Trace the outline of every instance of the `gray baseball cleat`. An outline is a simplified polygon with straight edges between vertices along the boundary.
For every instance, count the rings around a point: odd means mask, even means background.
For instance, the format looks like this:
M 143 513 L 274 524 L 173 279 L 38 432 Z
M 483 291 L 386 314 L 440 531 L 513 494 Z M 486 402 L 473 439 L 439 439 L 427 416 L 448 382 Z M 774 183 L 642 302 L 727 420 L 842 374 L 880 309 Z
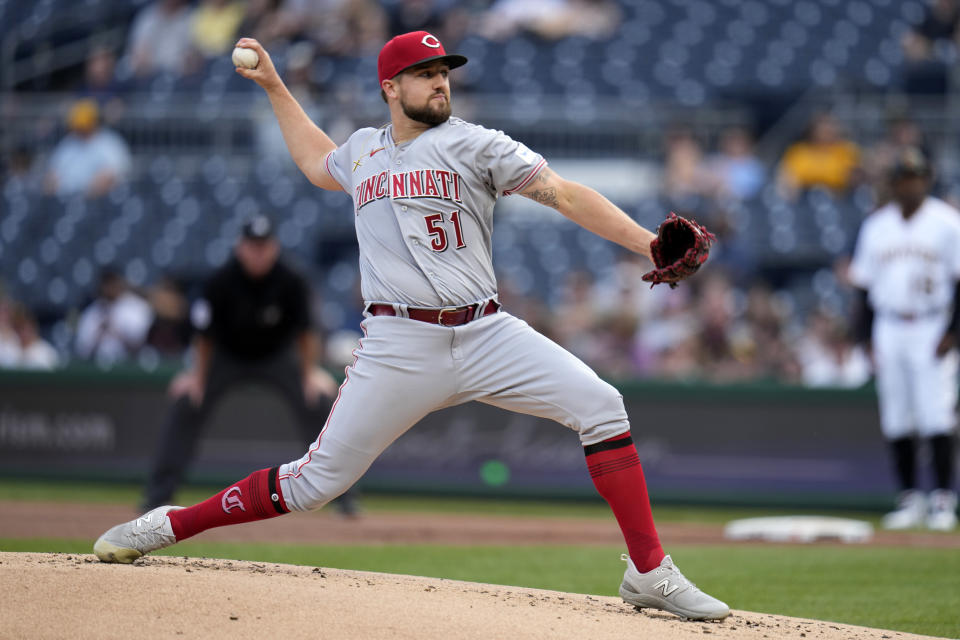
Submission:
M 158 507 L 131 521 L 115 526 L 103 534 L 95 543 L 93 549 L 95 554 L 102 562 L 113 563 L 132 563 L 146 553 L 172 545 L 177 541 L 167 514 L 170 510 L 183 508 L 169 505 Z
M 925 494 L 918 490 L 905 490 L 899 495 L 896 509 L 886 514 L 882 520 L 882 528 L 889 530 L 900 530 L 918 527 L 923 525 L 927 515 L 927 503 Z
M 940 489 L 931 492 L 929 496 L 929 505 L 930 509 L 926 520 L 926 524 L 929 529 L 936 531 L 951 531 L 957 527 L 958 521 L 956 513 L 958 501 L 957 495 L 954 491 Z
M 687 619 L 696 620 L 721 620 L 729 616 L 730 610 L 725 603 L 703 592 L 682 575 L 668 554 L 658 567 L 646 573 L 639 572 L 631 559 L 625 554 L 620 557 L 628 563 L 619 592 L 624 601 L 639 608 L 653 608 L 663 610 Z

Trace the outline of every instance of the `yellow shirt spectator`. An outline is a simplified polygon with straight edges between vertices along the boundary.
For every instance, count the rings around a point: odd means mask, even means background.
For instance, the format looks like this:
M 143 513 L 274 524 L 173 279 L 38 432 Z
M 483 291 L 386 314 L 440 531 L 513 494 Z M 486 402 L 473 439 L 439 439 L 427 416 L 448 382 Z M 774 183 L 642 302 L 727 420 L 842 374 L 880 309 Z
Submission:
M 244 2 L 224 0 L 204 0 L 194 11 L 191 23 L 191 33 L 194 46 L 204 57 L 212 57 L 225 54 L 231 50 L 236 39 L 237 31 L 244 17 L 246 9 Z
M 860 154 L 857 146 L 851 142 L 840 141 L 826 144 L 816 144 L 808 142 L 798 142 L 791 146 L 784 155 L 782 169 L 786 177 L 796 188 L 803 189 L 818 186 L 824 186 L 837 191 L 844 191 L 849 187 L 854 170 L 858 167 Z
M 855 179 L 860 163 L 860 151 L 856 145 L 842 137 L 839 125 L 831 115 L 822 113 L 815 116 L 811 121 L 807 138 L 790 146 L 782 158 L 779 175 L 780 186 L 788 195 L 813 187 L 826 187 L 839 192 L 847 190 Z

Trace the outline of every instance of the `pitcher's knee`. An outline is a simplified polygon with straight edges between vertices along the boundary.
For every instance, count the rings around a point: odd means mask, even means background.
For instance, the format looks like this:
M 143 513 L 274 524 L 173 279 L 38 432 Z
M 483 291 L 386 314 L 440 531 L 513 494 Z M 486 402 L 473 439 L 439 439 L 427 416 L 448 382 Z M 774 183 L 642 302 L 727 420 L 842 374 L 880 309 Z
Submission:
M 601 423 L 584 428 L 579 433 L 580 441 L 583 446 L 587 446 L 601 442 L 630 431 L 630 426 L 628 420 L 624 419 L 611 422 Z
M 622 396 L 614 387 L 606 383 L 598 385 L 589 411 L 581 420 L 581 427 L 578 432 L 582 445 L 594 444 L 629 431 L 630 427 Z
M 598 397 L 604 404 L 616 408 L 625 415 L 625 409 L 622 394 L 614 387 L 610 383 L 603 382 L 599 389 Z
M 306 511 L 320 508 L 349 489 L 366 471 L 376 456 L 374 453 L 361 451 L 330 436 L 318 441 L 302 458 L 281 466 L 278 475 L 282 492 L 287 505 L 291 510 Z

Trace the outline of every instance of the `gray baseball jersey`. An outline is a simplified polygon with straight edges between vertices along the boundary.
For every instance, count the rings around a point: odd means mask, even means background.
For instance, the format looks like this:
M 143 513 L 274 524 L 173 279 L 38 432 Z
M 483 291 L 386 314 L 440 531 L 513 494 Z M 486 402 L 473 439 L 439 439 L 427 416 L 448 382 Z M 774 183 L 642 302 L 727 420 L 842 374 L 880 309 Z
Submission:
M 448 327 L 400 317 L 368 315 L 360 325 L 364 333 L 333 408 L 319 436 L 303 457 L 280 467 L 278 477 L 287 506 L 297 511 L 318 508 L 353 484 L 386 447 L 429 412 L 472 400 L 554 420 L 576 431 L 585 446 L 628 432 L 629 424 L 620 394 L 577 358 L 504 310 L 458 326 Z M 326 170 L 353 197 L 364 300 L 370 302 L 433 308 L 471 304 L 497 296 L 491 247 L 493 206 L 498 196 L 523 190 L 544 168 L 546 160 L 504 134 L 453 118 L 398 146 L 392 142 L 392 127 L 360 129 L 326 158 Z
M 447 122 L 430 129 L 409 142 L 393 143 L 392 126 L 359 129 L 342 145 L 326 157 L 326 170 L 353 198 L 359 248 L 362 295 L 367 302 L 399 303 L 419 307 L 461 306 L 493 297 L 497 289 L 493 267 L 491 242 L 494 205 L 499 194 L 509 195 L 526 187 L 546 165 L 544 158 L 500 131 L 495 131 L 451 117 Z

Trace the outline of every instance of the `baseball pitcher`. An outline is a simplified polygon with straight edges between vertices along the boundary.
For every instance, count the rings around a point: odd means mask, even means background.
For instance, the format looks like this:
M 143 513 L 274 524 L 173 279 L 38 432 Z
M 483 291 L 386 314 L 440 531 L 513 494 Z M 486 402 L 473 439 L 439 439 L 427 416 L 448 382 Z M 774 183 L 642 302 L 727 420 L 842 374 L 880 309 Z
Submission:
M 310 120 L 286 88 L 262 45 L 243 37 L 237 44 L 258 52 L 258 67 L 236 71 L 260 85 L 269 97 L 291 155 L 307 178 L 319 188 L 344 191 L 353 201 L 365 311 L 362 338 L 335 403 L 317 439 L 301 459 L 256 472 L 205 501 L 187 508 L 164 506 L 104 533 L 93 550 L 104 562 L 127 562 L 211 528 L 319 508 L 351 486 L 389 445 L 431 411 L 473 400 L 556 421 L 579 433 L 592 481 L 611 507 L 622 530 L 629 554 L 620 594 L 634 606 L 662 609 L 690 619 L 722 619 L 730 613 L 727 605 L 694 587 L 663 552 L 652 518 L 645 481 L 620 394 L 581 361 L 501 308 L 491 259 L 492 213 L 497 197 L 518 194 L 555 209 L 588 230 L 652 259 L 656 267 L 644 279 L 672 285 L 693 273 L 706 258 L 712 236 L 698 224 L 673 216 L 655 234 L 641 227 L 596 191 L 556 175 L 542 156 L 502 133 L 451 117 L 450 71 L 467 63 L 465 56 L 447 53 L 436 36 L 422 30 L 394 37 L 382 48 L 377 63 L 382 96 L 390 111 L 389 125 L 358 130 L 339 146 Z

